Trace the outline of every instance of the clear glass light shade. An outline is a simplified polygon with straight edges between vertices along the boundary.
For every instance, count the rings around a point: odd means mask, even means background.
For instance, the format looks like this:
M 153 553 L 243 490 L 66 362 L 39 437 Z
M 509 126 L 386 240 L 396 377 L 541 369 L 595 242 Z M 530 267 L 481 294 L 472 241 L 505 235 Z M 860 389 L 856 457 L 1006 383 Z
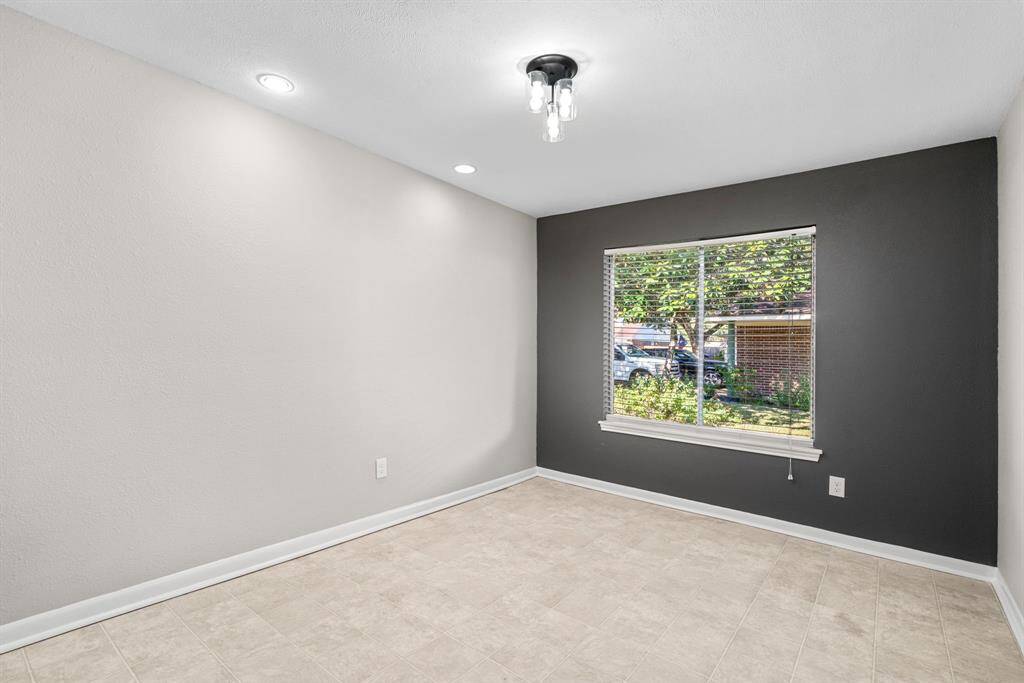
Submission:
M 566 78 L 556 82 L 554 89 L 554 103 L 556 104 L 560 120 L 565 121 L 571 121 L 575 119 L 577 114 L 577 98 L 576 87 L 572 79 Z
M 558 109 L 554 103 L 550 103 L 547 107 L 544 124 L 544 131 L 541 138 L 545 141 L 554 143 L 562 141 L 565 137 L 565 122 L 561 120 L 558 114 Z
M 547 80 L 547 75 L 542 71 L 537 70 L 528 73 L 527 92 L 529 111 L 533 113 L 540 113 L 544 112 L 549 98 L 549 88 Z

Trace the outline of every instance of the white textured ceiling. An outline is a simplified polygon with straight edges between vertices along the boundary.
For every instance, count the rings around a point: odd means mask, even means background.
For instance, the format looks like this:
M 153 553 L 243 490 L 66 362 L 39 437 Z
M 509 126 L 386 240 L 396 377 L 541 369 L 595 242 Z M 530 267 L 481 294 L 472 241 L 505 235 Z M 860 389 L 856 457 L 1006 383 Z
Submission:
M 1024 10 L 1019 0 L 988 2 L 397 2 L 115 2 L 10 0 L 5 4 L 530 214 L 541 216 L 832 165 L 995 134 L 1024 71 Z M 567 141 L 553 145 L 540 141 L 540 118 L 525 111 L 520 63 L 545 52 L 565 52 L 581 61 L 579 118 L 569 126 Z M 262 71 L 281 72 L 296 81 L 297 91 L 289 97 L 273 96 L 256 85 L 253 76 Z M 476 176 L 458 176 L 450 168 L 460 161 L 479 166 Z

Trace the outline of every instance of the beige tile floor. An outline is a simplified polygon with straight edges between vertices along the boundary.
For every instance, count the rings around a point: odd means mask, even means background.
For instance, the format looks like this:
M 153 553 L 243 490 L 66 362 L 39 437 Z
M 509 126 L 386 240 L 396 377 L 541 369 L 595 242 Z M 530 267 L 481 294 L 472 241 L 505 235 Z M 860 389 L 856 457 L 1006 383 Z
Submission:
M 60 636 L 0 657 L 2 681 L 350 681 L 742 681 L 1024 681 L 1024 663 L 990 585 L 541 479 L 533 479 L 508 489 L 317 553 Z

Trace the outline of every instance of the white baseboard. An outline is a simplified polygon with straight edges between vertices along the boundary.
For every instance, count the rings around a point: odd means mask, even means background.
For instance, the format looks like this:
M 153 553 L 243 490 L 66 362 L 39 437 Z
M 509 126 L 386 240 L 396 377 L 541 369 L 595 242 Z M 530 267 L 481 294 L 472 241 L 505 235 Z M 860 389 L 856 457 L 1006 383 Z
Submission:
M 996 567 L 975 563 L 881 542 L 873 541 L 772 518 L 631 487 L 538 467 L 538 476 L 550 479 L 663 506 L 717 518 L 880 557 L 950 573 L 991 582 L 996 577 Z
M 243 553 L 82 601 L 0 626 L 0 654 L 51 637 L 286 561 L 497 491 L 536 476 L 536 468 L 531 468 L 446 494 Z
M 1001 572 L 997 569 L 993 584 L 994 589 L 1002 604 L 1005 616 L 1023 653 L 1024 651 L 1024 613 L 1011 592 Z

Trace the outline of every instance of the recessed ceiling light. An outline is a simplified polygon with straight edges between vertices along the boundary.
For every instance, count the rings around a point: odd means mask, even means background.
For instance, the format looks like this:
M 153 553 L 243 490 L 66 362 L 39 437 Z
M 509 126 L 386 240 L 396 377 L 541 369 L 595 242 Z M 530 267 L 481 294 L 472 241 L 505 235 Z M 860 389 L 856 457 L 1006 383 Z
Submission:
M 260 85 L 268 90 L 277 94 L 286 94 L 292 92 L 295 87 L 291 81 L 283 76 L 270 73 L 264 73 L 257 76 L 257 80 Z
M 458 164 L 453 167 L 454 171 L 460 174 L 472 174 L 476 172 L 476 167 L 472 165 L 468 164 Z

